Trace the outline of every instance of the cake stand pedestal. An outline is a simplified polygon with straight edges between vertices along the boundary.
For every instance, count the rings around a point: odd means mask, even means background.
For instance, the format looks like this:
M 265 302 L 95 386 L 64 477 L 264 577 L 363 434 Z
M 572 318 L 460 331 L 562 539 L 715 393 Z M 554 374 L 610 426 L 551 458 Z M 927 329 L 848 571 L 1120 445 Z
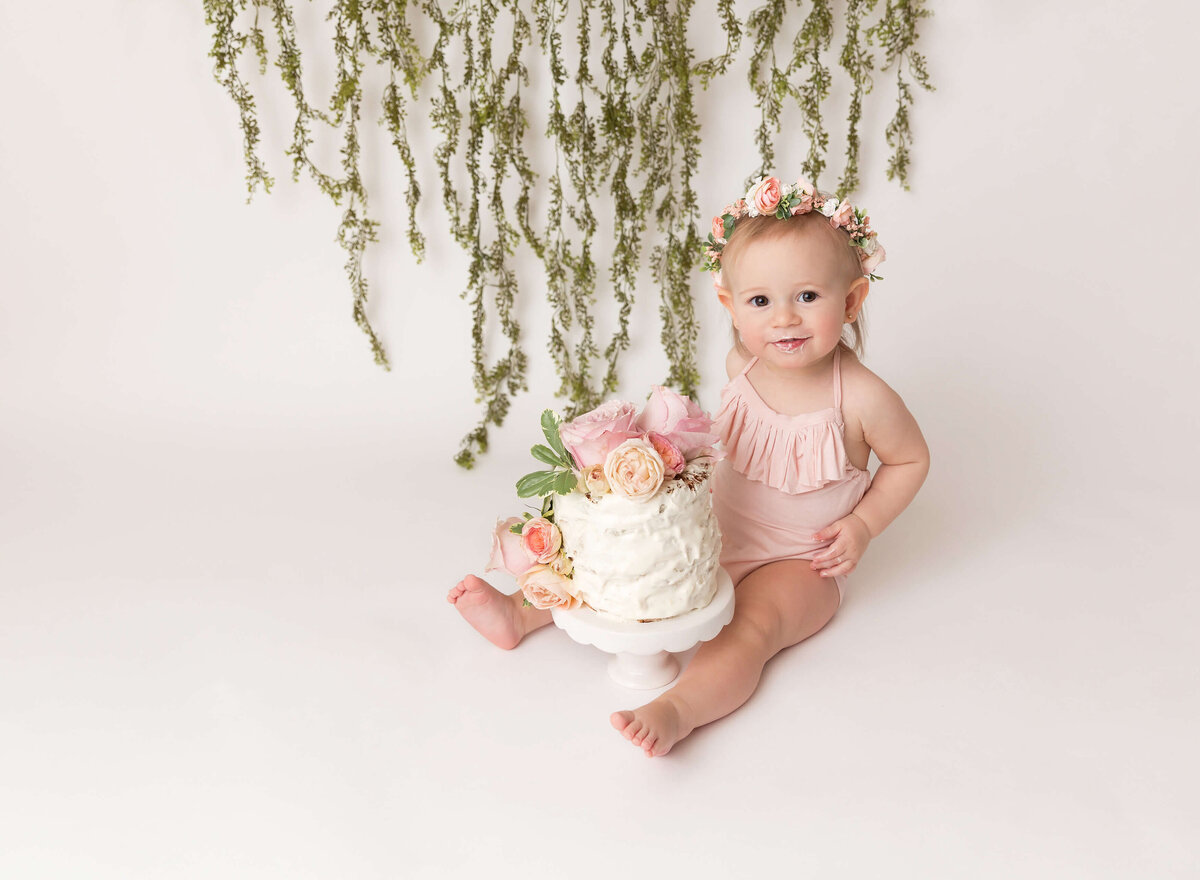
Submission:
M 608 665 L 609 674 L 618 684 L 633 689 L 656 689 L 671 683 L 679 673 L 679 663 L 671 654 L 686 651 L 700 642 L 713 639 L 734 615 L 734 589 L 731 579 L 722 567 L 717 569 L 717 593 L 709 605 L 675 618 L 644 623 L 622 619 L 586 607 L 570 610 L 556 608 L 551 612 L 554 623 L 578 643 L 592 645 L 613 656 Z

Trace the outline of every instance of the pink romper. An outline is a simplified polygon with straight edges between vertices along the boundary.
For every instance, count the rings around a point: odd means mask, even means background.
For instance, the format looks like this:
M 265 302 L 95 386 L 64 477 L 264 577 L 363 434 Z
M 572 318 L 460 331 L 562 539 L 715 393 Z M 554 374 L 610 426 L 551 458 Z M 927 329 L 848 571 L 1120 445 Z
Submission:
M 722 407 L 714 420 L 727 456 L 718 464 L 714 485 L 714 506 L 723 537 L 721 563 L 736 585 L 752 571 L 768 563 L 790 559 L 811 559 L 833 542 L 812 540 L 812 534 L 851 513 L 870 486 L 871 474 L 850 464 L 845 450 L 839 346 L 834 355 L 834 407 L 806 414 L 786 415 L 771 409 L 761 398 L 747 375 L 759 360 L 755 357 L 722 390 Z M 835 577 L 840 593 L 845 578 Z

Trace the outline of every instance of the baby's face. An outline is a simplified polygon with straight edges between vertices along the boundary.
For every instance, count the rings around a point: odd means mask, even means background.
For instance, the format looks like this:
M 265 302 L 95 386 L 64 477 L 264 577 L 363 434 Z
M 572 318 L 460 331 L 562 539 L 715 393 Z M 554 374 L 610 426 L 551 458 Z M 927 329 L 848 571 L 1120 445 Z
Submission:
M 736 260 L 722 273 L 729 294 L 721 296 L 745 347 L 770 367 L 785 370 L 800 370 L 825 362 L 839 342 L 848 312 L 856 312 L 868 288 L 865 280 L 849 271 L 845 255 L 837 249 L 845 246 L 822 229 L 814 228 L 795 234 L 775 235 L 754 239 L 738 252 Z

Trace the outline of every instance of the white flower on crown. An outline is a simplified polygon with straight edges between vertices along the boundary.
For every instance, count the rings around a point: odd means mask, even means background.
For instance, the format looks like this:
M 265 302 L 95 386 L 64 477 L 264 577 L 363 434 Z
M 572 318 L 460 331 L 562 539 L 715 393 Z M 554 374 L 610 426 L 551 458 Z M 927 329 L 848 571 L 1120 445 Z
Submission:
M 860 242 L 859 246 L 864 253 L 868 256 L 872 255 L 876 252 L 878 245 L 875 237 L 871 236 Z
M 839 206 L 839 201 L 836 199 L 828 199 L 820 209 L 823 215 L 830 218 L 837 210 Z
M 759 216 L 759 213 L 754 204 L 753 193 L 758 186 L 765 178 L 761 176 L 751 183 L 752 184 L 743 198 L 747 208 L 748 216 L 753 217 Z

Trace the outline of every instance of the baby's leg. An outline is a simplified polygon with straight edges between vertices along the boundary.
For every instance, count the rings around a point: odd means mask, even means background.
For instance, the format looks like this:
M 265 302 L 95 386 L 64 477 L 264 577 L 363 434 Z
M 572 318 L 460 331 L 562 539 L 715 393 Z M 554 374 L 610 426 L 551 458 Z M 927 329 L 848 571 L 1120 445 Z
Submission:
M 510 595 L 503 594 L 481 579 L 469 574 L 449 592 L 447 599 L 474 628 L 494 644 L 507 650 L 513 648 L 530 632 L 551 623 L 551 612 L 524 605 L 524 597 L 520 590 Z
M 700 726 L 727 715 L 743 704 L 756 689 L 765 663 L 778 652 L 811 636 L 831 619 L 841 601 L 836 583 L 811 570 L 808 560 L 786 560 L 757 568 L 737 586 L 734 618 L 715 639 L 702 644 L 674 687 L 638 710 L 613 713 L 610 719 L 614 727 L 635 745 L 641 746 L 649 757 L 666 754 L 674 744 Z

